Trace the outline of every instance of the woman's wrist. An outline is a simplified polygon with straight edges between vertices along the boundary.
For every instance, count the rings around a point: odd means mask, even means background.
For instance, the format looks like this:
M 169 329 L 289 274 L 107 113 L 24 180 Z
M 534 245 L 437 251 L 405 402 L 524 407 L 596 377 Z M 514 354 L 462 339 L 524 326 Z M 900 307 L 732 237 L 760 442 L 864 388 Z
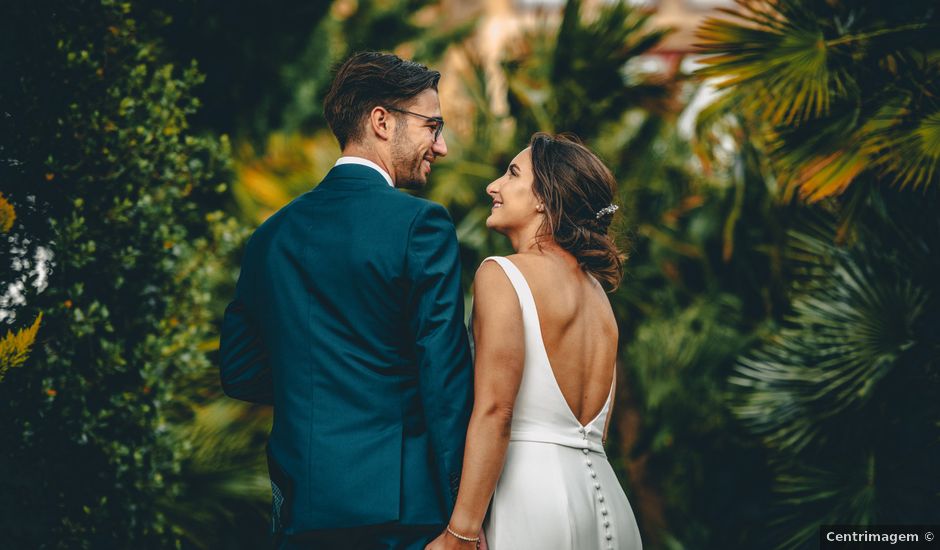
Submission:
M 482 521 L 475 521 L 471 518 L 457 512 L 451 516 L 448 526 L 449 528 L 458 533 L 470 537 L 477 537 L 482 528 Z
M 460 542 L 470 545 L 478 545 L 480 541 L 479 533 L 462 533 L 454 529 L 448 524 L 445 531 Z

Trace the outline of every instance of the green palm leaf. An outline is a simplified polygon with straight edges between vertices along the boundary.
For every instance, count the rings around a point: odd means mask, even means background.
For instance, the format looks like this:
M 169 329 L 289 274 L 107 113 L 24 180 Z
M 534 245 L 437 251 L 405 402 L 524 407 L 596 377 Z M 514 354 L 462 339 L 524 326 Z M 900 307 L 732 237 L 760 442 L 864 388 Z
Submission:
M 850 251 L 840 249 L 819 235 L 795 233 L 792 238 L 796 258 L 815 258 L 816 263 L 802 268 L 809 278 L 792 304 L 792 314 L 786 318 L 784 327 L 758 349 L 741 359 L 733 384 L 750 390 L 744 403 L 737 408 L 737 414 L 773 447 L 796 453 L 811 445 L 818 445 L 817 436 L 826 424 L 848 409 L 859 409 L 868 402 L 881 379 L 890 373 L 899 359 L 915 342 L 914 328 L 923 313 L 929 297 L 928 290 L 899 273 L 890 278 L 873 264 L 864 245 Z
M 878 522 L 929 520 L 937 497 L 937 480 L 918 481 L 930 476 L 937 453 L 936 369 L 940 361 L 934 339 L 938 328 L 936 274 L 937 266 L 930 253 L 940 245 L 940 226 L 935 219 L 913 215 L 904 230 L 883 214 L 884 202 L 863 213 L 867 223 L 856 227 L 846 247 L 834 244 L 835 220 L 809 220 L 790 235 L 788 254 L 796 279 L 790 314 L 752 351 L 740 358 L 730 383 L 738 388 L 734 414 L 771 449 L 780 512 L 771 537 L 777 548 L 802 547 L 815 538 L 820 523 L 868 524 Z
M 917 189 L 936 184 L 940 152 L 940 104 L 940 67 L 934 54 L 940 17 L 928 2 L 912 2 L 897 10 L 880 10 L 868 3 L 737 0 L 737 8 L 706 20 L 698 30 L 701 52 L 708 54 L 698 75 L 712 80 L 727 95 L 715 104 L 715 112 L 734 115 L 767 137 L 767 149 L 788 198 L 796 192 L 808 203 L 839 195 L 868 175 L 900 187 Z M 712 112 L 699 126 L 722 120 Z M 708 130 L 699 129 L 699 139 L 708 137 Z
M 504 63 L 507 72 L 511 113 L 521 122 L 520 132 L 527 137 L 536 130 L 573 132 L 587 140 L 598 134 L 603 124 L 618 121 L 628 109 L 642 107 L 662 109 L 671 95 L 671 88 L 648 77 L 634 78 L 629 74 L 628 63 L 638 56 L 650 52 L 670 30 L 649 28 L 650 15 L 642 12 L 622 1 L 603 7 L 594 19 L 587 21 L 581 13 L 582 1 L 570 0 L 565 6 L 557 33 L 544 26 L 524 35 L 516 49 L 522 53 Z
M 796 461 L 777 465 L 778 473 L 774 488 L 782 504 L 790 506 L 789 510 L 776 519 L 772 527 L 775 532 L 785 533 L 777 539 L 776 548 L 780 550 L 807 546 L 807 541 L 816 541 L 820 524 L 854 524 L 863 525 L 871 523 L 875 520 L 872 513 L 876 499 L 872 477 L 874 469 L 874 457 L 869 453 L 846 457 L 838 466 L 824 468 L 807 465 Z M 811 514 L 815 514 L 815 521 L 809 522 L 804 520 Z
M 829 58 L 832 53 L 827 45 L 823 31 L 814 20 L 802 17 L 787 17 L 793 13 L 776 3 L 757 3 L 740 1 L 740 12 L 722 10 L 733 19 L 708 18 L 696 33 L 703 42 L 699 45 L 704 52 L 717 54 L 704 60 L 706 67 L 699 72 L 704 77 L 720 77 L 720 88 L 745 87 L 748 92 L 747 106 L 760 111 L 773 124 L 790 124 L 826 114 L 829 110 L 833 93 L 844 93 L 846 75 L 830 66 Z
M 910 186 L 916 189 L 928 185 L 936 180 L 940 163 L 940 109 L 921 118 L 887 132 L 883 140 L 876 140 L 873 147 L 885 150 L 889 153 L 883 155 L 877 165 L 892 177 L 894 182 L 902 188 Z

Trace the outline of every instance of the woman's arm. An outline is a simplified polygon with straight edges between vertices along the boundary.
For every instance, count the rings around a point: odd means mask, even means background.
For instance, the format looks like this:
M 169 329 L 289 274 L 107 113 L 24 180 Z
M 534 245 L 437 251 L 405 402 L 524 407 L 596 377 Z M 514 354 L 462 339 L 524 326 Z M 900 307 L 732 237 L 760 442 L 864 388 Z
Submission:
M 481 531 L 483 521 L 503 465 L 509 441 L 513 407 L 521 382 L 525 357 L 525 341 L 521 308 L 515 292 L 507 276 L 495 262 L 484 262 L 476 274 L 473 287 L 474 295 L 473 329 L 476 353 L 474 363 L 474 405 L 468 429 L 461 480 L 456 503 L 449 525 L 455 533 L 475 538 Z M 461 541 L 445 531 L 429 545 L 429 549 L 472 548 L 474 544 Z

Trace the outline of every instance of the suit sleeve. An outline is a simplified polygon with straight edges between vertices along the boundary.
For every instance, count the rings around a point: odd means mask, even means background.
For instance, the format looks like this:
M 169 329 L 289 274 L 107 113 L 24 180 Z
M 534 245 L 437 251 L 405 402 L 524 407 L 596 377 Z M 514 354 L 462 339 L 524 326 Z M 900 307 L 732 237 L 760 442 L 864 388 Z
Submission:
M 235 299 L 226 307 L 222 323 L 220 346 L 220 377 L 223 390 L 228 396 L 245 401 L 264 404 L 273 404 L 273 379 L 266 348 L 260 330 L 247 305 L 245 293 L 249 291 L 248 273 L 243 267 L 236 289 Z
M 445 208 L 430 202 L 413 222 L 409 236 L 407 273 L 411 281 L 410 312 L 410 327 L 414 338 L 419 378 L 420 393 L 436 462 L 438 485 L 444 492 L 442 496 L 449 514 L 452 510 L 458 489 L 466 432 L 472 404 L 472 365 L 464 319 L 463 296 L 460 281 L 459 250 L 454 227 Z

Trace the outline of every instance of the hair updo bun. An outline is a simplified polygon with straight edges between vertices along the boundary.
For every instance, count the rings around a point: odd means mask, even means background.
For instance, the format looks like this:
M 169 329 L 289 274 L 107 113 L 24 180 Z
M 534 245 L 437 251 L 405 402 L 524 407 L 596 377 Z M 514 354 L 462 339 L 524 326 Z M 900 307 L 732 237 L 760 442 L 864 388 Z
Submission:
M 557 244 L 575 256 L 582 268 L 596 278 L 608 292 L 615 290 L 622 280 L 624 255 L 607 233 L 617 207 L 612 206 L 616 183 L 613 175 L 600 159 L 572 136 L 536 133 L 529 142 L 534 176 L 533 191 L 545 204 L 547 227 L 542 233 L 551 235 Z

